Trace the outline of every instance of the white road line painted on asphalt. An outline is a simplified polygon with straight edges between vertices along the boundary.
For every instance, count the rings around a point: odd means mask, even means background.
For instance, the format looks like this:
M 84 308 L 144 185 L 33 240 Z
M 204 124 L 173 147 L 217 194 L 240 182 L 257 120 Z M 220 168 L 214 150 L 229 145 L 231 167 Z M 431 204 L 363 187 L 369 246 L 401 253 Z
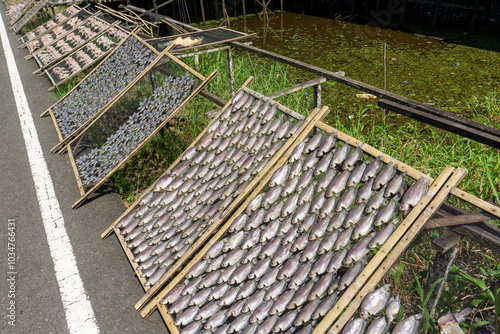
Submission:
M 86 334 L 99 333 L 99 331 L 91 304 L 84 289 L 70 241 L 65 228 L 64 219 L 56 196 L 51 178 L 45 161 L 32 116 L 28 104 L 2 17 L 0 14 L 0 37 L 5 55 L 10 78 L 20 120 L 23 135 L 27 151 L 43 222 L 53 262 L 67 323 L 70 333 L 82 333 Z

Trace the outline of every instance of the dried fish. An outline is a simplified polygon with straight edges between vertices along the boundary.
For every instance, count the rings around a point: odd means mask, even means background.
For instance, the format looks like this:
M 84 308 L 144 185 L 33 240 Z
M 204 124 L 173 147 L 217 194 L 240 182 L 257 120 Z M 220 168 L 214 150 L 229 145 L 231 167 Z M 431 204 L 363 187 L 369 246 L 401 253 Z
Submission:
M 430 181 L 429 174 L 423 176 L 419 179 L 410 187 L 406 191 L 403 196 L 401 200 L 401 204 L 399 210 L 402 211 L 406 211 L 418 204 L 427 192 L 429 188 Z

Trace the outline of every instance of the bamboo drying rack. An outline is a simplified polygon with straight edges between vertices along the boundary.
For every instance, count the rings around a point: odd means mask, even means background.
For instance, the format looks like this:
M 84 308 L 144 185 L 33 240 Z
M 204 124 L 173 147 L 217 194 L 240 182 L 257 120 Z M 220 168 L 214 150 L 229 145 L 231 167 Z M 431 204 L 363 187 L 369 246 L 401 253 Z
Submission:
M 242 192 L 223 212 L 221 216 L 199 237 L 193 245 L 165 274 L 153 287 L 149 288 L 144 287 L 146 293 L 138 302 L 135 307 L 138 309 L 142 308 L 163 286 L 191 257 L 210 237 L 240 204 L 244 199 L 261 180 L 267 172 L 287 150 L 294 141 L 297 136 L 306 128 L 316 114 L 318 119 L 323 116 L 329 109 L 325 107 L 321 109 L 315 109 L 308 119 L 301 127 L 296 134 L 292 135 L 284 144 L 282 148 L 275 154 L 262 170 L 249 184 Z M 103 238 L 107 237 L 111 232 L 115 232 L 123 247 L 125 244 L 120 234 L 119 229 L 115 227 L 122 217 L 132 211 L 142 199 L 143 196 L 135 202 L 133 206 L 129 207 L 124 214 L 111 225 L 102 235 Z M 248 89 L 246 87 L 253 78 L 251 78 L 244 84 L 242 89 L 265 101 L 270 101 L 270 99 Z M 135 271 L 138 266 L 132 261 L 133 257 L 128 249 L 125 252 Z M 190 147 L 194 146 L 205 134 L 208 128 L 207 126 L 205 129 L 191 145 Z M 218 120 L 224 111 L 233 103 L 230 100 L 214 120 Z M 145 194 L 152 191 L 153 185 L 143 193 Z M 179 158 L 168 170 L 172 169 L 180 160 Z M 278 110 L 288 109 L 286 107 L 279 105 Z
M 58 86 L 69 80 L 80 73 L 81 73 L 88 68 L 99 61 L 104 58 L 116 48 L 123 41 L 119 41 L 119 42 L 112 46 L 105 52 L 91 62 L 86 65 L 79 70 L 73 73 L 67 77 L 60 81 L 55 80 L 49 72 L 51 68 L 44 70 L 43 74 L 47 75 L 53 86 L 48 89 L 48 91 L 52 91 Z M 118 25 L 114 25 L 113 27 L 127 33 L 122 27 Z M 57 63 L 52 67 L 56 67 L 68 58 L 64 58 Z M 94 41 L 90 41 L 90 42 L 81 46 L 82 48 Z
M 452 167 L 447 167 L 432 184 L 426 196 L 416 207 L 412 209 L 405 219 L 368 264 L 362 272 L 343 294 L 332 311 L 324 317 L 313 333 L 325 333 L 335 320 L 354 297 L 361 302 L 363 296 L 370 292 L 390 267 L 386 261 L 381 265 L 386 254 L 390 253 L 389 257 L 394 262 L 402 253 L 422 228 L 435 210 L 445 201 L 449 191 L 465 176 L 465 170 L 459 169 L 455 171 Z M 140 312 L 143 317 L 149 316 L 157 307 L 168 328 L 171 333 L 179 333 L 179 329 L 174 324 L 172 316 L 167 313 L 167 306 L 158 303 L 187 273 L 194 264 L 199 261 L 212 245 L 220 239 L 233 222 L 246 208 L 248 204 L 267 184 L 274 172 L 284 164 L 294 148 L 308 136 L 313 126 L 325 130 L 322 122 L 318 121 L 313 123 L 310 130 L 302 132 L 298 138 L 292 145 L 287 152 L 273 168 L 266 177 L 217 233 L 196 255 L 170 283 L 165 289 L 161 291 L 153 301 Z M 340 131 L 336 133 L 338 139 L 345 142 L 349 138 L 349 145 L 357 147 L 362 142 Z M 341 329 L 360 304 L 356 306 L 352 304 L 345 314 L 336 324 Z M 379 151 L 365 144 L 362 147 L 366 153 L 375 158 L 380 155 Z M 394 161 L 400 171 L 417 171 L 407 165 L 403 164 L 398 161 Z M 377 271 L 371 280 L 367 282 L 367 278 L 375 271 Z M 398 244 L 398 242 L 410 227 L 410 230 Z M 355 295 L 362 289 L 364 284 L 363 294 Z M 325 131 L 331 133 L 334 129 L 330 128 Z M 348 317 L 346 313 L 352 311 Z M 334 310 L 339 313 L 333 314 Z M 454 175 L 448 180 L 451 174 Z
M 96 114 L 90 118 L 81 126 L 72 133 L 64 138 L 61 133 L 59 128 L 57 125 L 57 120 L 52 111 L 53 107 L 64 99 L 81 85 L 81 83 L 91 76 L 99 67 L 94 68 L 88 75 L 60 100 L 54 104 L 41 114 L 41 118 L 49 113 L 54 121 L 60 142 L 56 146 L 51 149 L 52 154 L 61 150 L 64 152 L 66 145 L 79 136 L 84 132 L 115 103 L 125 94 L 143 77 L 169 52 L 168 48 L 161 53 L 153 49 L 132 31 L 106 58 L 102 61 L 104 62 L 113 55 L 120 46 L 129 38 L 135 38 L 154 52 L 157 57 L 140 73 L 121 91 L 113 98 L 100 110 Z
M 76 142 L 85 131 L 97 121 L 97 118 L 91 122 L 85 130 L 81 134 L 66 145 L 66 149 L 70 158 L 71 164 L 74 170 L 81 196 L 81 198 L 74 203 L 72 207 L 74 209 L 78 208 L 83 202 L 87 198 L 108 180 L 111 175 L 119 169 L 134 155 L 156 135 L 160 130 L 163 127 L 175 116 L 182 111 L 185 106 L 217 75 L 218 71 L 214 70 L 207 78 L 196 72 L 173 56 L 164 51 L 164 55 L 166 56 L 183 67 L 202 81 L 194 88 L 189 96 L 185 98 L 183 102 L 174 110 L 169 115 L 166 119 L 161 122 L 153 132 L 149 135 L 134 149 L 110 171 L 100 180 L 92 186 L 85 189 L 82 184 L 79 171 L 76 167 L 76 165 L 73 152 L 78 148 Z M 72 148 L 72 144 L 76 144 L 76 146 Z

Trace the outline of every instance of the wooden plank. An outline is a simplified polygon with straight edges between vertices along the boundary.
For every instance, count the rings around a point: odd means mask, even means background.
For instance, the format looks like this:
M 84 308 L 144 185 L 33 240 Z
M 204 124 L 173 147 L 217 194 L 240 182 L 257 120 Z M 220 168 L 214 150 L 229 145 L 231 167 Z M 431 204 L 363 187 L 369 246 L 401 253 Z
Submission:
M 135 209 L 145 195 L 153 190 L 154 184 L 147 188 L 143 193 L 130 207 L 101 234 L 101 239 L 107 238 L 113 231 L 114 226 L 124 217 L 130 212 Z M 206 127 L 191 144 L 186 150 L 196 145 L 199 140 L 203 137 L 208 129 L 208 127 Z M 164 173 L 158 179 L 162 177 L 170 171 L 180 160 L 181 156 L 179 156 Z M 226 105 L 222 108 L 221 112 L 217 115 L 216 119 L 220 118 L 222 114 L 230 105 L 232 101 L 228 101 Z M 251 76 L 243 83 L 242 88 L 248 85 L 255 79 Z
M 310 133 L 318 119 L 322 117 L 324 113 L 328 112 L 328 106 L 321 109 L 315 109 L 297 132 L 291 136 L 287 142 L 256 177 L 239 197 L 246 197 L 251 190 L 252 192 L 239 207 L 235 206 L 229 211 L 229 207 L 225 212 L 232 212 L 235 208 L 236 210 L 226 222 L 218 229 L 216 233 L 194 257 L 170 283 L 141 311 L 141 316 L 148 317 L 156 308 L 163 297 L 186 275 L 188 271 L 208 250 L 226 231 L 230 226 L 233 220 L 241 214 L 253 197 L 254 197 L 265 187 L 275 171 L 285 163 L 295 147 Z M 207 238 L 203 242 L 204 244 L 210 234 L 206 233 Z M 215 232 L 215 227 L 209 230 Z
M 500 134 L 492 134 L 497 131 L 492 130 L 487 132 L 480 129 L 476 129 L 469 126 L 468 124 L 460 123 L 454 120 L 447 119 L 438 115 L 431 114 L 427 112 L 418 110 L 386 100 L 380 100 L 377 105 L 386 109 L 434 126 L 445 130 L 474 140 L 498 149 L 500 149 Z
M 449 216 L 441 218 L 432 219 L 425 225 L 424 229 L 430 229 L 442 227 L 454 226 L 475 223 L 490 220 L 493 218 L 480 213 L 473 213 L 471 214 L 462 214 L 455 216 Z
M 332 324 L 341 314 L 368 279 L 384 259 L 398 243 L 403 236 L 434 197 L 435 193 L 442 187 L 445 182 L 451 175 L 453 171 L 453 167 L 446 167 L 441 173 L 437 180 L 432 183 L 426 196 L 413 208 L 386 242 L 382 246 L 362 272 L 358 276 L 353 283 L 349 286 L 330 312 L 326 314 L 322 321 L 318 325 L 314 331 L 313 334 L 325 333 Z
M 455 226 L 451 230 L 463 236 L 467 237 L 476 242 L 486 247 L 499 254 L 500 254 L 500 228 L 496 227 L 489 223 L 485 222 L 480 222 L 467 225 Z M 444 203 L 439 213 L 444 212 L 453 215 L 457 215 L 464 214 L 465 211 L 452 205 L 449 203 Z
M 443 186 L 436 189 L 430 190 L 431 194 L 437 191 L 431 202 L 427 205 L 418 218 L 410 227 L 403 237 L 395 246 L 387 256 L 381 265 L 377 266 L 378 267 L 369 280 L 352 301 L 349 306 L 332 327 L 328 333 L 340 333 L 342 329 L 359 307 L 364 297 L 375 288 L 378 283 L 386 273 L 419 233 L 427 221 L 446 199 L 449 194 L 450 190 L 458 184 L 466 174 L 466 169 L 459 168 L 454 171 L 451 167 L 447 166 L 433 184 L 438 185 L 442 179 L 445 179 Z M 327 314 L 323 320 L 313 333 L 315 334 L 324 333 L 334 319 Z M 364 275 L 368 268 L 364 269 L 360 276 Z M 355 287 L 351 285 L 348 290 L 352 287 L 358 290 L 361 286 Z M 451 171 L 454 173 L 448 178 Z M 378 256 L 382 249 L 374 257 Z M 338 301 L 334 309 L 337 309 Z
M 205 85 L 209 83 L 218 72 L 216 69 L 211 75 L 204 80 L 199 86 L 195 88 L 189 96 L 173 111 L 171 113 L 161 124 L 134 149 L 118 164 L 110 171 L 78 200 L 73 204 L 72 208 L 75 209 L 79 207 L 83 202 L 89 196 L 94 192 L 103 184 L 107 181 L 110 176 L 119 169 L 134 155 L 156 135 L 164 125 L 165 125 L 176 115 L 183 109 L 188 102 L 192 100 Z
M 321 77 L 304 82 L 298 84 L 281 90 L 267 95 L 268 97 L 273 99 L 302 90 L 309 87 L 318 85 L 327 81 L 326 80 L 325 78 Z
M 455 227 L 452 230 L 457 233 L 474 241 L 482 245 L 499 254 L 500 254 L 500 229 L 490 224 L 483 222 L 468 225 L 464 225 Z
M 172 316 L 171 315 L 167 313 L 167 308 L 163 305 L 159 305 L 159 310 L 160 314 L 164 320 L 165 323 L 169 331 L 169 333 L 174 334 L 179 334 L 179 330 L 178 330 L 177 326 L 174 325 L 174 321 Z

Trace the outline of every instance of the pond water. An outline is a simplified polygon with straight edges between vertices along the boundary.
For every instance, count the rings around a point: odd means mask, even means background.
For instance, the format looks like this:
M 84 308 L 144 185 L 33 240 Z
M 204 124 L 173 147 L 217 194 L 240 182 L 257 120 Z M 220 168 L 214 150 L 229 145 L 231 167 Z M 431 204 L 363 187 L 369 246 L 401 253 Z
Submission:
M 439 39 L 392 30 L 292 13 L 275 13 L 266 27 L 259 17 L 253 16 L 243 19 L 231 20 L 231 28 L 252 33 L 258 33 L 258 37 L 253 41 L 253 45 L 321 67 L 331 71 L 343 71 L 350 77 L 381 88 L 384 84 L 383 67 L 383 45 L 387 42 L 387 90 L 418 101 L 432 104 L 437 107 L 452 111 L 459 112 L 459 105 L 473 96 L 482 96 L 492 92 L 500 92 L 500 53 L 446 42 Z M 325 103 L 352 104 L 356 92 L 336 84 L 334 89 L 327 85 L 323 99 Z M 315 77 L 304 74 L 304 79 Z M 327 93 L 335 93 L 335 97 L 331 96 Z

